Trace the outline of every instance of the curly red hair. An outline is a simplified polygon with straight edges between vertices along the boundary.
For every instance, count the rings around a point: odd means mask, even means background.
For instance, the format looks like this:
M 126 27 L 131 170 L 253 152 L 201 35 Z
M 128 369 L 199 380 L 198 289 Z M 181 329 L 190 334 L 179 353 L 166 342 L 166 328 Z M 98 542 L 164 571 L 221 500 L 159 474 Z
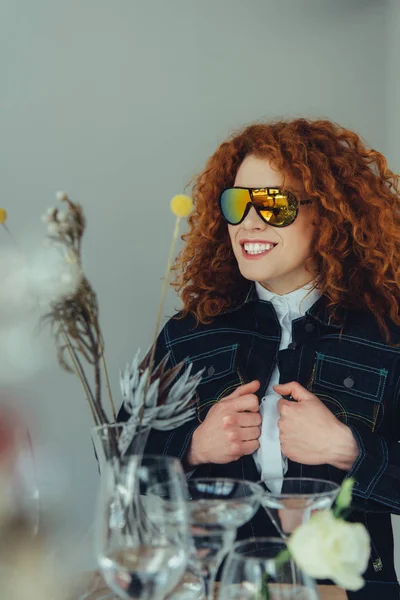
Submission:
M 223 142 L 209 159 L 202 173 L 194 180 L 192 193 L 195 207 L 189 219 L 189 232 L 181 237 L 187 243 L 175 262 L 174 269 L 177 273 L 173 286 L 180 294 L 183 304 L 183 316 L 191 312 L 199 322 L 206 323 L 221 312 L 242 300 L 251 285 L 240 273 L 231 246 L 226 223 L 219 212 L 218 201 L 223 190 L 233 185 L 238 168 L 245 157 L 250 154 L 269 159 L 289 180 L 300 182 L 308 198 L 316 199 L 313 204 L 319 227 L 311 259 L 317 268 L 317 286 L 328 299 L 334 313 L 341 308 L 369 310 L 374 314 L 382 330 L 389 334 L 385 316 L 399 326 L 400 220 L 400 200 L 397 175 L 388 169 L 385 157 L 380 153 L 367 147 L 357 134 L 327 120 L 310 120 L 302 118 L 288 121 L 280 120 L 248 126 Z

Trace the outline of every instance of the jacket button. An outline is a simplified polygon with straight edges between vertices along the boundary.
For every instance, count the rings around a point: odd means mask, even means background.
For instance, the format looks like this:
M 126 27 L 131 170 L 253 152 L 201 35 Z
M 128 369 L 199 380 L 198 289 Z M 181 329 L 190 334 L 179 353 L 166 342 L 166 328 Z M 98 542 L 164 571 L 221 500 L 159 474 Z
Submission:
M 344 386 L 347 388 L 351 388 L 353 387 L 355 383 L 353 379 L 351 377 L 347 377 L 343 382 Z
M 296 342 L 291 342 L 290 344 L 289 342 L 288 349 L 292 350 L 295 350 L 297 346 Z
M 212 376 L 215 374 L 215 368 L 212 366 L 210 366 L 207 370 L 207 375 L 211 377 Z
M 305 324 L 305 331 L 309 333 L 312 333 L 314 331 L 315 327 L 315 325 L 313 323 L 309 322 Z

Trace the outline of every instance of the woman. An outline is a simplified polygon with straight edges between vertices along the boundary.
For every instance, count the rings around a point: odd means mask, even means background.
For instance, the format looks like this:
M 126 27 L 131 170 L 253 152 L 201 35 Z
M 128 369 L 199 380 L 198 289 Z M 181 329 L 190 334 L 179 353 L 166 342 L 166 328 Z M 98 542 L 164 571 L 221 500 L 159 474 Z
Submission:
M 400 201 L 397 176 L 388 170 L 384 156 L 366 147 L 357 135 L 328 121 L 299 119 L 251 125 L 221 144 L 193 185 L 194 212 L 189 219 L 190 230 L 184 237 L 186 245 L 176 263 L 175 287 L 180 293 L 184 309 L 168 322 L 158 338 L 157 361 L 168 352 L 171 365 L 188 357 L 196 370 L 205 369 L 198 391 L 196 419 L 172 432 L 151 434 L 147 451 L 177 455 L 195 476 L 221 476 L 260 480 L 282 476 L 318 477 L 339 482 L 350 475 L 355 478 L 354 500 L 356 509 L 350 518 L 365 524 L 372 538 L 371 560 L 365 579 L 395 582 L 391 513 L 400 513 L 400 450 L 399 441 L 400 349 L 399 280 L 400 268 Z M 262 510 L 239 534 L 243 536 L 276 534 Z

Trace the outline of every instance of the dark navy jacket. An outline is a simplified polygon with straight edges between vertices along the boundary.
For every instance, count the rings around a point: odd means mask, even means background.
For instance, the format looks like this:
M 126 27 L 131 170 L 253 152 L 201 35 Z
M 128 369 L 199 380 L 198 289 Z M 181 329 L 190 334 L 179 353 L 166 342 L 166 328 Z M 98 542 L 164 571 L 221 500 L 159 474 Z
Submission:
M 366 579 L 391 582 L 396 579 L 393 562 L 393 538 L 390 515 L 400 513 L 400 328 L 391 325 L 391 345 L 387 344 L 371 313 L 349 310 L 343 313 L 340 322 L 333 321 L 325 297 L 320 298 L 303 317 L 293 321 L 292 342 L 288 349 L 280 350 L 280 326 L 271 302 L 259 300 L 253 285 L 241 304 L 215 318 L 210 325 L 196 325 L 193 316 L 168 321 L 157 341 L 156 361 L 160 360 L 168 352 L 172 366 L 185 359 L 193 363 L 193 372 L 206 368 L 198 389 L 196 418 L 178 429 L 168 432 L 152 431 L 145 452 L 184 457 L 191 442 L 193 432 L 204 419 L 211 406 L 243 383 L 256 379 L 260 381 L 259 400 L 265 394 L 274 366 L 278 362 L 281 383 L 296 381 L 315 394 L 337 417 L 351 428 L 359 447 L 359 456 L 348 475 L 355 478 L 354 499 L 355 509 L 349 519 L 366 524 L 372 539 L 372 553 Z M 226 465 L 205 464 L 196 468 L 193 477 L 222 476 L 258 481 L 260 477 L 252 456 L 246 456 Z M 287 476 L 319 477 L 340 483 L 347 473 L 328 465 L 311 466 L 289 461 Z M 263 508 L 253 520 L 239 531 L 239 537 L 277 535 Z M 122 410 L 119 418 L 126 416 Z

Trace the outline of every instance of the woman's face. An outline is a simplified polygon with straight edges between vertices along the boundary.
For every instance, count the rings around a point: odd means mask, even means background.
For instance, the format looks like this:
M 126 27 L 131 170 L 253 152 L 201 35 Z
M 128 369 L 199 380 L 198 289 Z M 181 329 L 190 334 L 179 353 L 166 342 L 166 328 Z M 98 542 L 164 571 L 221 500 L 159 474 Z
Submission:
M 312 221 L 312 212 L 309 205 L 301 205 L 296 220 L 289 226 L 282 228 L 273 227 L 263 221 L 252 207 L 244 220 L 238 225 L 227 224 L 233 250 L 242 276 L 249 280 L 259 282 L 267 289 L 274 293 L 281 295 L 288 293 L 305 285 L 314 279 L 315 273 L 306 270 L 305 263 L 312 253 L 312 243 L 315 231 L 315 225 Z M 283 182 L 283 175 L 271 166 L 269 159 L 248 155 L 240 165 L 233 186 L 255 188 L 281 186 Z M 260 253 L 251 254 L 251 247 L 246 244 L 260 244 L 257 251 L 264 250 Z M 297 199 L 305 199 L 296 193 L 295 186 L 291 186 L 291 190 L 297 195 Z

